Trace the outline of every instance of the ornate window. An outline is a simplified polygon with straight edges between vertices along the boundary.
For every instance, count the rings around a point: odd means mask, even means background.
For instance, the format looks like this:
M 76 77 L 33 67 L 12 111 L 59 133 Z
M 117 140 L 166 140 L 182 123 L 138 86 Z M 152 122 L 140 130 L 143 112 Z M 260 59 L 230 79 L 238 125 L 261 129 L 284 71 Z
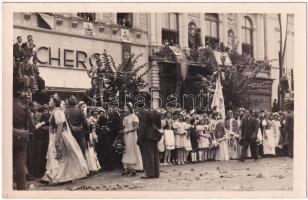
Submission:
M 133 14 L 131 13 L 117 13 L 117 21 L 118 25 L 123 26 L 121 27 L 132 28 L 133 18 Z
M 231 28 L 228 32 L 228 47 L 231 51 L 235 46 L 235 35 L 233 30 Z
M 251 19 L 249 17 L 245 16 L 243 20 L 242 29 L 242 39 L 243 37 L 242 46 L 242 53 L 245 54 L 252 56 L 253 56 L 253 25 Z
M 77 17 L 78 16 L 87 21 L 94 22 L 95 20 L 95 13 L 77 13 Z
M 162 42 L 163 44 L 172 45 L 178 44 L 179 42 L 178 19 L 178 14 L 176 13 L 166 13 L 161 15 L 163 16 L 162 20 Z
M 205 20 L 206 26 L 205 37 L 205 41 L 206 45 L 209 45 L 213 47 L 213 48 L 217 45 L 219 44 L 219 17 L 217 13 L 209 13 L 205 14 Z

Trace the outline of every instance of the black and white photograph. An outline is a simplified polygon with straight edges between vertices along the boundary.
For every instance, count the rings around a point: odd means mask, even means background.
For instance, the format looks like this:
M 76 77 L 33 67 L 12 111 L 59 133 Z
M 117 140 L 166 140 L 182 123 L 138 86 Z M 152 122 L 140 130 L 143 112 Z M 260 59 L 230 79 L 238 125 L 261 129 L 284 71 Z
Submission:
M 296 12 L 277 12 L 273 3 L 273 12 L 235 12 L 231 9 L 227 12 L 217 12 L 213 9 L 207 9 L 207 4 L 201 4 L 205 9 L 198 12 L 178 11 L 166 3 L 161 6 L 170 7 L 169 12 L 140 10 L 135 4 L 136 12 L 92 9 L 82 9 L 81 2 L 79 11 L 55 12 L 36 12 L 13 12 L 11 40 L 6 42 L 10 51 L 10 75 L 11 83 L 3 82 L 4 86 L 10 84 L 10 95 L 12 107 L 7 109 L 12 113 L 7 122 L 12 125 L 12 137 L 8 153 L 13 157 L 10 172 L 11 190 L 29 192 L 39 191 L 84 192 L 98 191 L 125 192 L 151 191 L 172 192 L 217 191 L 228 192 L 292 192 L 294 188 L 294 157 L 298 159 L 307 154 L 303 145 L 303 155 L 297 157 L 295 149 L 295 137 L 305 138 L 306 129 L 294 131 L 294 115 L 296 74 L 300 68 L 306 72 L 306 65 L 296 65 L 295 42 L 297 33 L 295 27 Z M 306 107 L 298 108 L 304 114 Z M 302 87 L 306 88 L 304 79 Z

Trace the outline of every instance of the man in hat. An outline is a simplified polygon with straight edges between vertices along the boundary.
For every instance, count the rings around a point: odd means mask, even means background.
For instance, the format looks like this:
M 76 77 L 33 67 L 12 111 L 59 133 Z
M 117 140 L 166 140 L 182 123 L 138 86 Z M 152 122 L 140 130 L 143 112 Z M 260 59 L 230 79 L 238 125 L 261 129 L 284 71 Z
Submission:
M 26 165 L 27 151 L 27 143 L 30 132 L 34 128 L 34 124 L 30 115 L 30 110 L 28 109 L 28 105 L 29 97 L 26 92 L 22 92 L 18 99 L 14 99 L 13 104 L 13 165 L 15 172 L 15 178 L 17 185 L 17 190 L 26 190 L 26 179 L 27 169 Z
M 71 129 L 71 131 L 76 140 L 79 145 L 81 149 L 83 154 L 85 155 L 86 144 L 85 137 L 85 133 L 86 135 L 88 129 L 86 117 L 84 113 L 79 110 L 76 105 L 77 105 L 77 98 L 73 95 L 68 99 L 69 106 L 65 111 L 67 119 Z
M 258 159 L 257 140 L 257 136 L 258 132 L 259 124 L 257 119 L 253 117 L 253 111 L 251 110 L 247 110 L 245 114 L 246 115 L 244 119 L 242 120 L 241 133 L 241 139 L 240 143 L 243 147 L 241 152 L 240 161 L 244 162 L 246 157 L 247 153 L 248 146 L 250 146 L 252 156 L 256 162 Z

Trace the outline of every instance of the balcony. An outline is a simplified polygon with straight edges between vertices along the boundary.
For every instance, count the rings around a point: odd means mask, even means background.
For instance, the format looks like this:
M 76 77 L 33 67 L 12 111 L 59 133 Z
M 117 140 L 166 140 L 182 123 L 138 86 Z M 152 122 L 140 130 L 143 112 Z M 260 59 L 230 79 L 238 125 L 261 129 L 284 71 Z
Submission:
M 243 68 L 247 73 L 257 73 L 257 76 L 266 78 L 270 77 L 271 67 L 271 61 L 265 61 L 261 60 L 257 61 L 253 58 L 248 55 L 240 54 L 234 52 L 224 51 L 219 48 L 213 49 L 210 47 L 204 47 L 206 48 L 193 49 L 187 48 L 181 49 L 184 54 L 189 66 L 198 66 L 210 68 L 214 69 L 221 65 L 230 66 L 236 64 L 239 68 Z M 158 60 L 162 62 L 170 62 L 177 63 L 176 57 L 170 48 L 166 45 L 164 46 L 150 45 L 148 51 L 149 49 L 149 58 L 153 60 Z M 222 57 L 224 57 L 224 60 L 222 64 Z M 176 47 L 180 48 L 177 44 Z

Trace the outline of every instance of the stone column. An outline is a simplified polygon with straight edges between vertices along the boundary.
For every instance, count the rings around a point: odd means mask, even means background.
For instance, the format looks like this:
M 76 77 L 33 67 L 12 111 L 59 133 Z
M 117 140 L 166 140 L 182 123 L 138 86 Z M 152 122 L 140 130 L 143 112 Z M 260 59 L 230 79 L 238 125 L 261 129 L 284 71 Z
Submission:
M 242 22 L 242 18 L 241 14 L 236 14 L 236 20 L 237 24 L 236 29 L 236 37 L 237 35 L 235 42 L 236 40 L 236 44 L 238 41 L 238 49 L 237 47 L 238 53 L 242 53 L 242 28 L 241 29 Z
M 150 13 L 149 16 L 148 25 L 149 29 L 148 34 L 149 32 L 150 44 L 151 45 L 157 45 L 156 36 L 156 14 L 154 13 Z
M 152 67 L 150 73 L 150 85 L 151 85 L 150 89 L 152 98 L 153 99 L 152 104 L 153 108 L 158 108 L 159 106 L 160 101 L 159 100 L 160 81 L 159 74 L 159 66 L 156 60 L 153 60 L 152 63 Z
M 162 45 L 162 27 L 161 20 L 162 18 L 160 13 L 156 13 L 158 14 L 155 14 L 156 26 L 156 41 L 157 45 Z
M 96 17 L 96 22 L 103 22 L 104 20 L 104 16 L 103 15 L 105 14 L 101 13 L 96 13 L 95 19 Z
M 112 13 L 112 24 L 117 24 L 117 13 Z
M 188 47 L 188 17 L 187 13 L 180 13 L 179 16 L 179 28 L 178 26 L 179 30 L 178 30 L 179 32 L 179 45 L 183 48 Z
M 206 27 L 207 29 L 206 25 L 204 13 L 202 14 L 200 14 L 200 21 L 201 35 L 201 40 L 204 48 L 205 44 L 205 39 Z
M 133 13 L 133 28 L 139 28 L 139 13 Z
M 269 36 L 268 33 L 269 35 L 269 30 L 267 26 L 268 22 L 267 24 L 267 14 L 264 14 L 263 18 L 264 22 L 264 59 L 267 60 L 268 58 L 268 49 L 267 44 L 268 46 L 268 40 Z
M 221 13 L 223 14 L 219 14 L 219 34 L 220 42 L 223 42 L 225 45 L 226 47 L 228 44 L 228 21 L 226 13 Z

